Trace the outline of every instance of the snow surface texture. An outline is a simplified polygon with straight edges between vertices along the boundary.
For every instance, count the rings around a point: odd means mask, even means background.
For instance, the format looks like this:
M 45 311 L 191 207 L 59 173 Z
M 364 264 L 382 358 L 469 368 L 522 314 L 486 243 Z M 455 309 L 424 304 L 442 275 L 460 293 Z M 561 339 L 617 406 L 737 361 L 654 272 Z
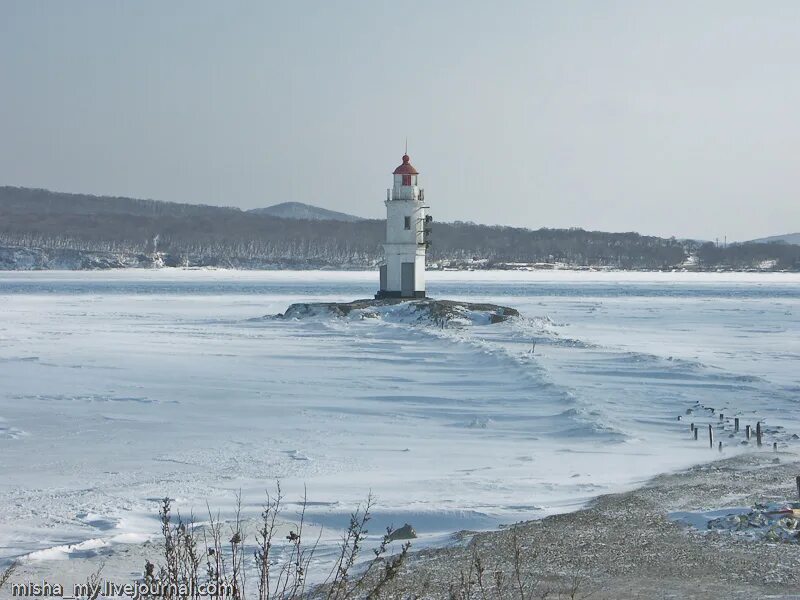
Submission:
M 716 419 L 719 412 L 752 425 L 760 418 L 766 431 L 764 451 L 794 449 L 800 381 L 800 276 L 787 274 L 509 273 L 430 273 L 429 292 L 437 297 L 496 303 L 519 309 L 524 317 L 499 324 L 443 328 L 388 319 L 263 319 L 297 302 L 346 301 L 373 294 L 377 285 L 376 273 L 184 271 L 0 273 L 0 560 L 26 555 L 32 561 L 100 555 L 156 534 L 158 499 L 170 495 L 182 513 L 204 514 L 206 501 L 229 515 L 237 489 L 242 491 L 245 517 L 257 516 L 266 490 L 278 478 L 293 502 L 308 485 L 311 521 L 324 528 L 320 561 L 326 561 L 350 510 L 372 490 L 379 502 L 372 530 L 378 534 L 386 524 L 411 524 L 420 536 L 414 545 L 445 541 L 454 530 L 482 528 L 574 509 L 598 494 L 630 488 L 657 473 L 716 458 L 720 453 L 692 439 L 687 426 L 714 424 L 726 454 L 756 450 Z

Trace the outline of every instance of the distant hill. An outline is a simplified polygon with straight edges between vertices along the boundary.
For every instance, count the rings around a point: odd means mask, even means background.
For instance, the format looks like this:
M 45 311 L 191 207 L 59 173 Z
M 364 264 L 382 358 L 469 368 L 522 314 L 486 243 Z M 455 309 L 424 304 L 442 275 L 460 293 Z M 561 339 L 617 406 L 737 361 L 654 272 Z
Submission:
M 319 207 L 297 202 L 285 202 L 262 208 L 253 209 L 247 212 L 258 214 L 267 215 L 287 219 L 322 220 L 353 222 L 365 220 L 360 217 Z
M 800 232 L 794 233 L 761 238 L 753 240 L 748 243 L 783 243 L 796 245 L 800 245 Z
M 0 269 L 87 269 L 174 266 L 204 266 L 253 269 L 306 268 L 362 269 L 375 267 L 383 258 L 384 220 L 349 217 L 349 221 L 299 217 L 305 213 L 289 209 L 290 218 L 237 208 L 55 192 L 39 189 L 0 186 Z M 644 236 L 634 232 L 615 233 L 569 229 L 531 229 L 460 222 L 433 223 L 428 263 L 433 268 L 548 268 L 689 269 L 708 270 L 800 270 L 800 246 L 783 243 L 748 243 L 719 247 L 712 243 Z M 315 215 L 337 213 L 309 207 Z

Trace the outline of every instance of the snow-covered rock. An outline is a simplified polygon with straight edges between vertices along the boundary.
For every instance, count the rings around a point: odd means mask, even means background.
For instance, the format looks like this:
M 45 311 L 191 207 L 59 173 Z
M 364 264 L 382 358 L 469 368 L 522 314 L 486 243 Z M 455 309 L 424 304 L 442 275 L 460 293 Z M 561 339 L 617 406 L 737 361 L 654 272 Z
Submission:
M 367 319 L 380 319 L 388 322 L 405 323 L 424 323 L 443 326 L 462 325 L 478 325 L 498 323 L 520 315 L 516 309 L 493 304 L 433 299 L 428 298 L 415 300 L 399 299 L 366 299 L 343 303 L 294 303 L 278 318 L 293 319 L 302 319 L 320 317 L 334 317 L 358 320 Z

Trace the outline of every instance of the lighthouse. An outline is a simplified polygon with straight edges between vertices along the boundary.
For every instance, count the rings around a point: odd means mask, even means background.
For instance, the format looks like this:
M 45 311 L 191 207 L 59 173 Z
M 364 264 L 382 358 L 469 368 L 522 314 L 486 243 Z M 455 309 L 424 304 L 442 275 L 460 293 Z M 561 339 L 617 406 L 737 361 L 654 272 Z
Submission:
M 380 288 L 375 298 L 424 298 L 426 294 L 425 289 L 425 272 L 426 250 L 429 244 L 429 225 L 433 218 L 425 214 L 424 190 L 418 186 L 419 173 L 410 162 L 410 158 L 407 153 L 402 156 L 402 164 L 393 171 L 393 187 L 388 189 L 385 203 L 387 211 L 386 226 L 386 240 L 384 244 L 385 261 L 380 267 Z

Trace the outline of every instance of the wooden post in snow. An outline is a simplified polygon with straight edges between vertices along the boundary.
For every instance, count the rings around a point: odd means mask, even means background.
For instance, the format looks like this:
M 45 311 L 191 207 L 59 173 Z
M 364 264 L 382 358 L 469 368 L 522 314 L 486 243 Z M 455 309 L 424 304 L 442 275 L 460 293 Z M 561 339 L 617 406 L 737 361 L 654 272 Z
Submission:
M 724 415 L 725 414 L 721 413 L 719 415 L 719 421 L 722 422 L 724 421 Z
M 745 428 L 746 435 L 746 439 L 749 440 L 751 439 L 751 427 L 750 425 L 746 425 L 746 430 Z
M 778 451 L 778 446 L 777 442 L 773 442 L 773 451 L 777 453 Z
M 719 441 L 718 444 L 718 449 L 720 453 L 723 451 L 723 445 L 722 441 Z
M 762 432 L 761 425 L 760 421 L 758 421 L 756 427 L 756 432 L 757 446 L 760 447 L 762 446 Z
M 698 440 L 698 433 L 699 429 L 698 428 L 694 428 L 694 440 Z
M 739 432 L 740 426 L 739 419 L 737 416 L 734 420 L 734 432 L 737 433 Z
M 713 449 L 714 443 L 713 428 L 711 424 L 709 424 L 708 427 L 708 434 L 709 438 L 710 448 Z
M 798 476 L 796 477 L 796 481 L 798 492 L 798 496 L 800 499 L 800 476 Z

